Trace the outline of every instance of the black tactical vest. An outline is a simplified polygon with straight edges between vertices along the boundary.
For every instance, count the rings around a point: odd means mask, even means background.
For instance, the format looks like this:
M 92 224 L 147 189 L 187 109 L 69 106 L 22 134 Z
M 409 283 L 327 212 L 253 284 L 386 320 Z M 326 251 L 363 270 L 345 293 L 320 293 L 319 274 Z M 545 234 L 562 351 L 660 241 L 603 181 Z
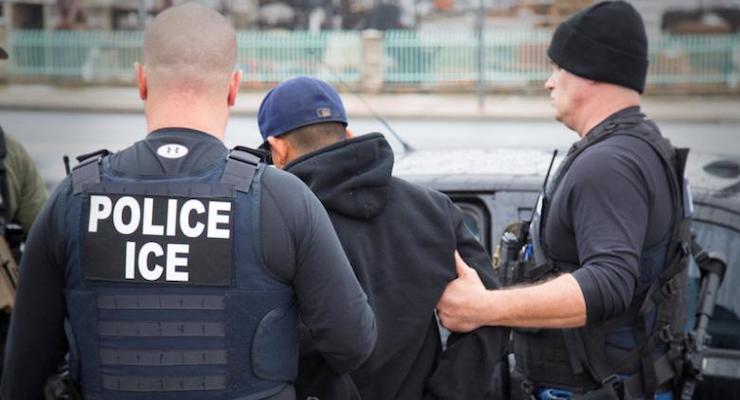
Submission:
M 662 137 L 656 125 L 638 112 L 616 113 L 571 148 L 538 202 L 538 213 L 531 223 L 531 258 L 523 266 L 522 276 L 531 283 L 564 272 L 572 272 L 577 266 L 558 265 L 549 258 L 543 227 L 547 215 L 549 202 L 576 157 L 587 148 L 614 135 L 628 135 L 646 142 L 660 157 L 669 179 L 673 205 L 672 230 L 670 237 L 652 248 L 643 249 L 640 264 L 641 269 L 651 264 L 665 265 L 658 277 L 643 294 L 634 299 L 629 309 L 621 316 L 575 329 L 519 329 L 514 332 L 514 349 L 518 367 L 528 380 L 527 386 L 546 386 L 570 389 L 577 394 L 596 390 L 603 391 L 615 398 L 651 398 L 657 389 L 668 386 L 680 368 L 679 346 L 683 337 L 686 309 L 690 232 L 690 220 L 684 204 L 684 170 L 688 149 L 674 149 L 667 139 Z M 607 335 L 617 327 L 632 326 L 637 346 L 631 350 L 623 350 L 607 345 Z M 641 371 L 640 374 L 625 379 L 624 371 Z
M 107 159 L 99 156 L 82 162 L 72 173 L 73 191 L 65 200 L 65 211 L 70 221 L 81 221 L 66 225 L 67 253 L 65 296 L 68 314 L 65 327 L 70 345 L 70 374 L 87 399 L 134 399 L 223 400 L 268 398 L 282 391 L 296 379 L 298 359 L 298 317 L 293 288 L 270 275 L 259 254 L 261 176 L 265 166 L 248 151 L 232 150 L 226 161 L 197 175 L 178 177 L 154 177 L 122 176 L 111 172 Z

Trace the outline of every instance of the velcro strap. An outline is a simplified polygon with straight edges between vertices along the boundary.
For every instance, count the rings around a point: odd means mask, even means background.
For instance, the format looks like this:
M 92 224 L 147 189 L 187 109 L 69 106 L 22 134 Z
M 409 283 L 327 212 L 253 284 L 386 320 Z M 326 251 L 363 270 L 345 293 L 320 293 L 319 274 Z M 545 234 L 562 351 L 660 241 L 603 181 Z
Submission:
M 99 154 L 93 157 L 85 159 L 73 169 L 71 177 L 73 185 L 73 190 L 74 194 L 80 194 L 88 185 L 100 183 L 100 169 L 99 165 L 103 156 Z
M 221 181 L 223 183 L 233 184 L 237 190 L 245 193 L 249 191 L 251 184 L 260 162 L 261 158 L 257 156 L 239 148 L 235 148 L 230 151 Z
M 661 387 L 669 382 L 676 375 L 673 366 L 667 353 L 656 360 L 653 365 L 655 374 L 657 387 L 660 391 Z M 635 374 L 624 380 L 623 383 L 626 391 L 630 394 L 632 398 L 639 398 L 643 397 L 642 382 L 641 374 Z

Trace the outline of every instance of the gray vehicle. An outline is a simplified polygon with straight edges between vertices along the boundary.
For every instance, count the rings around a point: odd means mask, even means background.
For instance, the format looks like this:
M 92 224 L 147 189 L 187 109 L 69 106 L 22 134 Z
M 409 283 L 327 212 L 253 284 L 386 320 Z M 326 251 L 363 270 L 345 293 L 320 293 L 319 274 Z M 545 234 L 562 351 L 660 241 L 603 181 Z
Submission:
M 695 366 L 703 372 L 694 393 L 693 399 L 712 399 L 733 397 L 729 393 L 740 393 L 740 286 L 740 158 L 693 153 L 689 157 L 686 174 L 690 183 L 694 206 L 694 229 L 697 243 L 718 262 L 726 260 L 727 269 L 714 306 L 713 315 L 706 328 L 707 335 L 698 337 L 700 351 L 694 359 Z M 498 241 L 507 225 L 513 222 L 529 219 L 551 158 L 551 153 L 545 150 L 527 149 L 501 149 L 497 150 L 431 150 L 413 151 L 399 156 L 393 174 L 410 181 L 447 193 L 463 211 L 466 223 L 495 259 Z M 690 269 L 690 297 L 686 332 L 693 331 L 697 323 L 697 309 L 700 296 L 701 273 L 693 260 Z

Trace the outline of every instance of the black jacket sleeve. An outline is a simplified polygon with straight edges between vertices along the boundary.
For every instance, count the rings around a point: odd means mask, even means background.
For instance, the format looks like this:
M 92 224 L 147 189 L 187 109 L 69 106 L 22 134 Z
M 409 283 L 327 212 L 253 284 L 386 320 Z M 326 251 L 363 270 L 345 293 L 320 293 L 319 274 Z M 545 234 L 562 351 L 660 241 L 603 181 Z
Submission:
M 301 319 L 310 333 L 314 344 L 332 369 L 339 374 L 351 372 L 367 359 L 373 350 L 377 335 L 374 314 L 341 246 L 327 213 L 319 201 L 301 181 L 292 175 L 269 167 L 264 174 L 262 209 L 262 239 L 266 264 L 278 277 L 293 284 L 296 293 Z
M 2 399 L 43 399 L 42 389 L 47 378 L 53 374 L 61 363 L 67 350 L 67 343 L 64 331 L 64 320 L 66 313 L 64 293 L 64 260 L 65 248 L 62 231 L 64 224 L 64 200 L 70 190 L 69 181 L 64 181 L 43 209 L 29 234 L 21 264 L 15 307 L 13 311 L 6 349 L 2 382 Z
M 510 329 L 499 327 L 482 327 L 472 332 L 463 334 L 453 333 L 449 336 L 446 349 L 442 354 L 436 369 L 427 383 L 425 399 L 485 399 L 490 385 L 497 363 L 506 356 Z M 490 258 L 485 249 L 464 224 L 461 211 L 449 200 L 450 213 L 457 237 L 457 248 L 465 262 L 471 267 L 475 269 L 486 287 L 492 289 L 501 287 L 494 276 Z

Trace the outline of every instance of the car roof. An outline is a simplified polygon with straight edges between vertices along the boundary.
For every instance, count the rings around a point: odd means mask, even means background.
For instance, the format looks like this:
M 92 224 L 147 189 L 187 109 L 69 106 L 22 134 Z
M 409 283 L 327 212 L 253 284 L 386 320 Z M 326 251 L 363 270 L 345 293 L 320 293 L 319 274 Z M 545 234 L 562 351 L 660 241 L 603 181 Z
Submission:
M 552 151 L 533 148 L 500 148 L 490 149 L 417 150 L 398 155 L 394 168 L 394 175 L 418 184 L 449 193 L 478 192 L 489 192 L 505 190 L 516 191 L 540 191 L 552 156 Z M 734 157 L 695 152 L 690 152 L 685 174 L 689 182 L 697 209 L 697 217 L 708 222 L 720 223 L 740 232 L 740 157 Z M 562 152 L 555 161 L 553 171 L 563 159 Z

